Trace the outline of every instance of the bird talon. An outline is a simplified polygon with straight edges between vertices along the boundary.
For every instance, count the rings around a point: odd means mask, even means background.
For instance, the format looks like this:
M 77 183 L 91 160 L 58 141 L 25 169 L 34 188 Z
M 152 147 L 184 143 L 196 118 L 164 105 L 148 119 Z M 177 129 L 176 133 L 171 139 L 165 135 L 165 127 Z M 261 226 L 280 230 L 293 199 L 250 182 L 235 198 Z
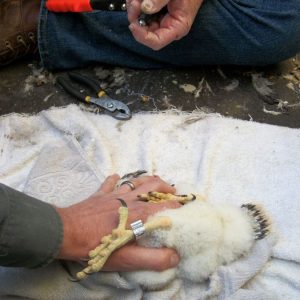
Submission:
M 127 206 L 126 202 L 122 199 L 121 198 L 117 198 L 117 201 L 118 199 L 121 203 L 122 207 L 127 207 Z

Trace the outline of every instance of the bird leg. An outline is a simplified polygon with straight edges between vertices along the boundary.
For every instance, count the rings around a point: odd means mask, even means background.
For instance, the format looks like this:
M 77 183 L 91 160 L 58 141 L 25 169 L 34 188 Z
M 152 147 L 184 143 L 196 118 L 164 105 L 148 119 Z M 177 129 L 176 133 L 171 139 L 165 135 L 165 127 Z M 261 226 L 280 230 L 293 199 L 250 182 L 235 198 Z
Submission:
M 176 195 L 169 193 L 162 193 L 154 191 L 151 191 L 146 194 L 142 194 L 138 195 L 139 200 L 152 203 L 158 203 L 168 201 L 175 201 L 180 203 L 181 204 L 185 204 L 194 200 L 197 198 L 196 195 L 192 194 L 184 195 Z
M 111 254 L 116 250 L 125 245 L 136 237 L 131 229 L 126 229 L 126 225 L 128 218 L 128 208 L 124 200 L 118 199 L 121 203 L 121 206 L 118 211 L 119 215 L 119 223 L 116 229 L 113 229 L 111 234 L 105 236 L 101 239 L 101 243 L 93 250 L 89 252 L 89 257 L 88 266 L 84 269 L 76 274 L 77 279 L 80 280 L 85 278 L 89 275 L 93 273 L 98 272 L 101 270 Z M 145 229 L 145 233 L 150 232 L 156 229 L 166 229 L 171 227 L 171 222 L 170 218 L 166 217 L 160 217 L 154 219 L 151 221 L 144 224 Z

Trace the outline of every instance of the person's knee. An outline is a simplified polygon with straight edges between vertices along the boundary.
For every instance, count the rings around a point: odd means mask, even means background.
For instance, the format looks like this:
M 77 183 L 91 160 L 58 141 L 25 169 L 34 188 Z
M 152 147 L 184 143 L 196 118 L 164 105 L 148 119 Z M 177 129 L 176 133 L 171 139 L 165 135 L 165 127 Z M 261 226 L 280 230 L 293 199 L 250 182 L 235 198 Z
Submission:
M 256 43 L 252 43 L 250 48 L 252 56 L 253 62 L 259 65 L 273 64 L 289 58 L 295 55 L 300 52 L 300 19 L 298 28 L 294 27 L 294 23 L 289 26 L 284 26 L 284 28 L 279 28 L 281 30 L 276 30 L 278 28 L 271 30 L 267 30 L 265 34 L 259 35 L 256 38 Z
M 300 52 L 300 5 L 298 2 L 297 6 L 292 9 L 288 7 L 280 7 L 278 4 L 272 7 L 271 4 L 272 0 L 268 1 L 262 1 L 261 3 L 268 3 L 269 7 L 259 3 L 258 7 L 240 7 L 243 13 L 240 17 L 239 34 L 240 41 L 235 48 L 240 49 L 240 55 L 249 60 L 249 64 L 263 65 L 276 63 L 292 56 Z M 235 2 L 244 4 L 244 0 L 240 1 L 235 0 Z

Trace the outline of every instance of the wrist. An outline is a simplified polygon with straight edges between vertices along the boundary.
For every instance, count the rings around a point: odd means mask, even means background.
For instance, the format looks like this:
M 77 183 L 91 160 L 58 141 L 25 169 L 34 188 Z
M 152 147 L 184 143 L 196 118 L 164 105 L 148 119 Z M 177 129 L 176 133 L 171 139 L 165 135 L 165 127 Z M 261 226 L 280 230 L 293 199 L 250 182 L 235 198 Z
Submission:
M 76 259 L 73 254 L 72 251 L 73 250 L 75 245 L 73 237 L 74 235 L 72 229 L 73 231 L 74 226 L 72 226 L 72 220 L 68 213 L 68 209 L 64 208 L 54 207 L 56 211 L 60 217 L 62 223 L 63 229 L 63 237 L 60 249 L 58 255 L 57 259 L 74 260 Z

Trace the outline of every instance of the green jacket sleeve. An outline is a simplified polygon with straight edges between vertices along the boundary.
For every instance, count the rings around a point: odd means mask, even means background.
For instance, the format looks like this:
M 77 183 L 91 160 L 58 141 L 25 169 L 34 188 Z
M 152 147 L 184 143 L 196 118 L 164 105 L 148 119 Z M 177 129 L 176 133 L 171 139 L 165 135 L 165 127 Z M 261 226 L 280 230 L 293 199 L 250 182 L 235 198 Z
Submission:
M 58 214 L 51 205 L 14 190 L 0 183 L 0 265 L 10 267 L 26 267 L 31 268 L 40 267 L 49 264 L 58 254 L 63 238 L 63 228 L 61 220 Z

